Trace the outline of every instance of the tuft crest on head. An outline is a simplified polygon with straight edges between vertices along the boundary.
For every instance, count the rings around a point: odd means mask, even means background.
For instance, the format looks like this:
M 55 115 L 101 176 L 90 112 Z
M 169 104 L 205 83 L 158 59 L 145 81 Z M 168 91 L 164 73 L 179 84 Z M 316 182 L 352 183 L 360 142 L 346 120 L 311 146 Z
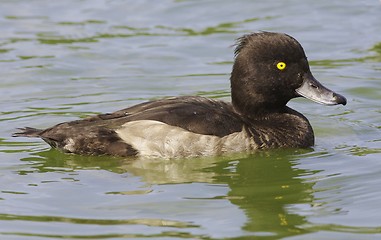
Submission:
M 234 53 L 235 57 L 239 54 L 244 47 L 249 44 L 251 38 L 252 38 L 259 34 L 260 33 L 252 33 L 250 34 L 246 34 L 236 39 L 236 43 L 233 45 L 237 47 L 235 48 Z
M 244 49 L 249 49 L 256 50 L 263 53 L 262 57 L 268 55 L 272 53 L 276 55 L 280 54 L 281 55 L 286 55 L 290 54 L 296 56 L 295 48 L 300 54 L 299 58 L 305 57 L 304 51 L 303 49 L 296 39 L 286 34 L 281 33 L 267 32 L 258 32 L 256 33 L 251 33 L 238 38 L 235 45 L 236 47 L 234 52 L 235 58 L 242 53 Z M 276 49 L 281 49 L 281 51 L 276 51 Z

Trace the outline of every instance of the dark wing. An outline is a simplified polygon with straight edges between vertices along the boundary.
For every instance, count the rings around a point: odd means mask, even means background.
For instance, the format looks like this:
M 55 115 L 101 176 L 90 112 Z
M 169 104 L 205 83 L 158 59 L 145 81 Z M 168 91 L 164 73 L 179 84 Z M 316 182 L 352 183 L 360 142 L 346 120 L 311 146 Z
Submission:
M 106 122 L 111 126 L 117 128 L 127 122 L 139 120 L 154 120 L 163 122 L 169 125 L 180 127 L 189 131 L 200 134 L 213 135 L 221 137 L 236 132 L 241 131 L 243 126 L 243 122 L 238 114 L 235 113 L 231 104 L 224 102 L 201 97 L 180 97 L 176 98 L 165 99 L 142 103 L 110 114 L 103 114 L 86 119 L 89 120 L 100 121 L 101 119 Z
M 146 102 L 134 106 L 111 113 L 96 115 L 80 120 L 65 122 L 44 130 L 29 128 L 22 128 L 20 132 L 13 134 L 13 136 L 39 137 L 52 139 L 58 141 L 58 138 L 65 138 L 71 135 L 77 135 L 81 133 L 89 135 L 95 134 L 101 129 L 112 131 L 119 128 L 126 122 L 141 120 L 156 120 L 170 125 L 179 127 L 195 133 L 222 137 L 235 132 L 241 131 L 243 126 L 243 122 L 240 116 L 234 112 L 232 104 L 202 97 L 180 97 Z M 57 136 L 62 134 L 62 137 Z

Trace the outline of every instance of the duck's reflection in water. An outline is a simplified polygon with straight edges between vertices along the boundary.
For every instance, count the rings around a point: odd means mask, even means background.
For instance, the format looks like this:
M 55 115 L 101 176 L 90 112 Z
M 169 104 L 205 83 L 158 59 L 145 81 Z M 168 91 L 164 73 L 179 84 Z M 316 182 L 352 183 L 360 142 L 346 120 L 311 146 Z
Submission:
M 245 223 L 240 223 L 239 229 L 244 230 L 248 235 L 273 236 L 282 237 L 302 234 L 306 231 L 299 227 L 308 223 L 306 217 L 297 213 L 294 206 L 312 205 L 314 201 L 313 194 L 313 188 L 314 182 L 304 180 L 303 176 L 314 174 L 313 172 L 296 167 L 300 153 L 289 150 L 281 150 L 269 152 L 261 152 L 251 155 L 240 155 L 221 157 L 170 160 L 148 159 L 128 159 L 104 157 L 88 157 L 62 154 L 54 150 L 37 153 L 38 156 L 22 160 L 33 162 L 33 168 L 39 172 L 56 171 L 55 169 L 66 169 L 71 171 L 82 170 L 105 170 L 109 172 L 126 175 L 125 181 L 133 177 L 138 177 L 146 189 L 140 187 L 140 192 L 144 194 L 150 194 L 149 188 L 181 185 L 181 192 L 175 196 L 189 199 L 217 201 L 225 200 L 224 208 L 232 206 L 236 215 L 237 208 L 246 216 Z M 201 216 L 207 214 L 201 205 L 197 208 L 192 205 L 194 215 L 199 211 Z M 224 187 L 224 191 L 218 190 L 219 196 L 203 191 L 215 188 L 220 188 Z M 200 191 L 195 192 L 194 183 Z M 194 222 L 196 226 L 204 227 L 200 224 Z M 234 228 L 235 223 L 228 223 Z M 200 201 L 200 205 L 206 203 Z M 186 208 L 183 212 L 189 212 Z M 229 218 L 224 221 L 230 222 Z

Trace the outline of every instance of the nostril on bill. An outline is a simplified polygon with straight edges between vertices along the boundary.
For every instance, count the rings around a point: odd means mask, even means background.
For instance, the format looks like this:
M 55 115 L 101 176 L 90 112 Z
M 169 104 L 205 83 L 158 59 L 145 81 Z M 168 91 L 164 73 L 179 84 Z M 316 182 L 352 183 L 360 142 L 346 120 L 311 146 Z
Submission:
M 318 89 L 318 86 L 315 85 L 311 83 L 310 82 L 310 86 L 313 88 Z

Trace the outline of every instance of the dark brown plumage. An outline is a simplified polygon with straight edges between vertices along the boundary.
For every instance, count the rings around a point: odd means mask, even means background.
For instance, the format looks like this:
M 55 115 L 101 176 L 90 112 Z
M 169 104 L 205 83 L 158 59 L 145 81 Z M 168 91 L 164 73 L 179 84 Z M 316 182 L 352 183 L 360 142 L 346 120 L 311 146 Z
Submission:
M 296 97 L 304 96 L 318 102 L 329 105 L 346 103 L 345 98 L 327 89 L 314 79 L 310 71 L 304 51 L 298 42 L 293 38 L 285 34 L 263 32 L 246 35 L 238 39 L 231 79 L 232 103 L 225 102 L 201 97 L 180 97 L 146 102 L 109 114 L 103 114 L 76 121 L 62 123 L 45 130 L 39 130 L 31 128 L 25 128 L 12 136 L 40 137 L 53 147 L 76 154 L 97 155 L 105 154 L 120 156 L 148 156 L 169 157 L 220 154 L 224 152 L 239 151 L 251 151 L 264 148 L 295 147 L 308 147 L 314 145 L 314 136 L 312 128 L 306 118 L 301 114 L 286 106 L 289 100 Z M 279 63 L 285 64 L 283 69 L 279 68 Z M 141 130 L 135 126 L 142 126 Z M 152 130 L 146 130 L 152 126 Z M 150 154 L 151 149 L 154 153 Z

